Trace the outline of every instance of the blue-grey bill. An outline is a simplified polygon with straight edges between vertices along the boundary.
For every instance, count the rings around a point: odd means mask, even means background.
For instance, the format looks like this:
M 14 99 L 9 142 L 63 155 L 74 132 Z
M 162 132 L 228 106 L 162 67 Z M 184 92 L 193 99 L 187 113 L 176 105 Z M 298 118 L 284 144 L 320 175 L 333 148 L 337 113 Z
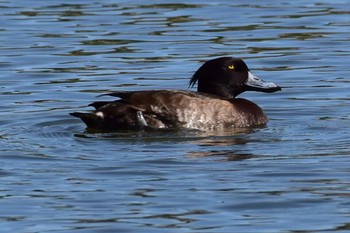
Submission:
M 281 90 L 281 87 L 271 82 L 267 82 L 255 76 L 250 72 L 248 72 L 248 78 L 244 84 L 248 87 L 248 89 L 252 91 L 269 92 L 273 92 Z

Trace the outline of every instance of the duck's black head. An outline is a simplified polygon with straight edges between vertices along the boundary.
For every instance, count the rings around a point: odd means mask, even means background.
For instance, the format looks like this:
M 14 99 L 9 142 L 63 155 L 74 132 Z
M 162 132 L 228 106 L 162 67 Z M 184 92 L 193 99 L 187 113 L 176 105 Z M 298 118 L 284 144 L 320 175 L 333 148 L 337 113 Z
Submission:
M 258 78 L 251 74 L 248 67 L 242 59 L 230 57 L 221 57 L 219 58 L 213 59 L 206 62 L 196 71 L 189 83 L 190 87 L 194 86 L 197 81 L 198 83 L 197 91 L 205 93 L 212 94 L 228 99 L 231 99 L 245 91 L 275 92 L 282 89 L 275 84 L 270 82 L 266 82 Z

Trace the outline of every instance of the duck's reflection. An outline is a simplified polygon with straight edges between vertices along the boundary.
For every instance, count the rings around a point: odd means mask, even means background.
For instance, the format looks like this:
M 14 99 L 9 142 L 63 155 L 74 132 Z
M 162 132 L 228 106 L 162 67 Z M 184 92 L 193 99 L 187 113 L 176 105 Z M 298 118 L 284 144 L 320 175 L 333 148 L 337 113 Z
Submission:
M 191 142 L 200 146 L 200 150 L 192 151 L 186 153 L 186 156 L 192 158 L 215 157 L 220 159 L 218 160 L 229 161 L 238 161 L 248 159 L 255 157 L 255 155 L 242 150 L 243 149 L 234 149 L 237 145 L 241 147 L 245 145 L 251 141 L 249 135 L 256 130 L 249 128 L 242 128 L 233 130 L 226 131 L 198 132 L 197 134 L 202 137 L 195 140 Z
M 157 130 L 136 132 L 134 131 L 120 131 L 116 132 L 96 131 L 93 132 L 89 131 L 83 134 L 75 136 L 82 138 L 101 138 L 115 141 L 116 140 L 125 142 L 129 142 L 133 144 L 138 142 L 143 144 L 148 147 L 159 147 L 156 145 L 166 143 L 167 146 L 172 145 L 176 151 L 180 147 L 184 148 L 184 144 L 189 145 L 192 149 L 187 149 L 187 152 L 184 152 L 185 156 L 191 158 L 195 158 L 214 157 L 224 161 L 239 161 L 252 158 L 256 156 L 252 153 L 247 152 L 245 149 L 245 145 L 252 141 L 251 135 L 260 129 L 244 128 L 239 128 L 223 131 L 203 131 L 183 129 L 179 130 Z
M 216 157 L 220 157 L 220 160 L 227 161 L 239 161 L 249 159 L 255 157 L 253 156 L 255 155 L 246 153 L 246 154 L 237 152 L 230 150 L 214 150 L 212 151 L 204 151 L 198 152 L 200 151 L 186 153 L 188 154 L 186 155 L 192 158 L 196 158 L 211 157 L 215 156 Z

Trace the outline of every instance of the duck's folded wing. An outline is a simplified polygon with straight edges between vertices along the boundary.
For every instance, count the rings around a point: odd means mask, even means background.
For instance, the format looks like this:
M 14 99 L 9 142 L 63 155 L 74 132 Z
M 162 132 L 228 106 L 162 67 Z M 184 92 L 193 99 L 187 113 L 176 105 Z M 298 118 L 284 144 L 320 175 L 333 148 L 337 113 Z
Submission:
M 94 102 L 88 105 L 89 106 L 91 106 L 95 108 L 96 110 L 108 104 L 110 104 L 114 102 L 115 101 L 97 101 L 95 102 Z
M 127 98 L 131 96 L 136 93 L 141 92 L 147 92 L 145 91 L 115 91 L 117 92 L 112 92 L 100 95 L 99 96 L 99 97 L 104 96 L 110 96 L 117 97 L 122 99 Z
M 203 96 L 203 92 L 202 94 L 196 93 L 198 92 L 179 90 L 151 90 L 153 91 L 147 90 L 143 90 L 139 91 L 119 91 L 103 94 L 99 96 L 110 96 L 117 97 L 123 99 L 133 99 L 142 97 L 153 96 L 165 96 L 177 94 L 186 95 L 192 97 L 199 96 Z
M 154 91 L 129 91 L 131 92 L 124 91 L 105 94 L 104 96 L 111 96 L 120 98 L 120 99 L 105 105 L 101 102 L 96 102 L 91 105 L 97 107 L 99 111 L 108 113 L 106 112 L 118 112 L 118 114 L 114 113 L 112 115 L 122 115 L 125 110 L 123 107 L 127 107 L 127 109 L 131 111 L 133 109 L 140 112 L 149 126 L 152 127 L 170 127 L 185 127 L 186 124 L 193 121 L 193 119 L 197 119 L 201 114 L 199 110 L 204 108 L 210 102 L 211 98 L 200 93 L 189 91 L 159 90 Z M 123 109 L 123 111 L 119 111 L 118 108 Z
M 111 96 L 121 98 L 118 101 L 126 103 L 139 109 L 143 109 L 145 111 L 155 111 L 155 108 L 168 109 L 185 107 L 180 105 L 186 105 L 185 99 L 196 97 L 201 98 L 203 95 L 195 92 L 189 91 L 160 90 L 153 91 L 121 91 L 104 94 L 103 96 Z

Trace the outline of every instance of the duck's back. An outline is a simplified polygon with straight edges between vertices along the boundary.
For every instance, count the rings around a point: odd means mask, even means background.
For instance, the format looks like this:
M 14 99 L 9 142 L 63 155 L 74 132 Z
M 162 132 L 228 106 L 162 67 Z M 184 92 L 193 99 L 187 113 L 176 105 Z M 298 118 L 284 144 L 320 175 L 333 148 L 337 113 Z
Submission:
M 116 92 L 108 95 L 118 97 L 121 99 L 113 102 L 96 102 L 91 104 L 97 108 L 95 112 L 88 115 L 74 115 L 81 118 L 90 128 L 109 129 L 139 129 L 144 127 L 157 128 L 187 128 L 203 130 L 231 128 L 250 127 L 267 124 L 267 118 L 260 107 L 248 100 L 242 99 L 225 100 L 215 96 L 188 91 L 159 90 L 159 91 Z

